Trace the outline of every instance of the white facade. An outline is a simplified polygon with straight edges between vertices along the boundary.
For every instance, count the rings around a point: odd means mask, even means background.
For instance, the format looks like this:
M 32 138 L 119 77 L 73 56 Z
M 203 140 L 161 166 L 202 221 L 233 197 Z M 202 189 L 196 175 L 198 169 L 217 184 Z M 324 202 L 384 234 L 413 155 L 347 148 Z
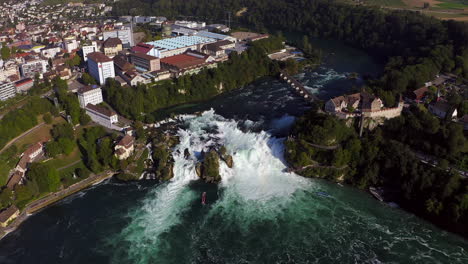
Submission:
M 70 52 L 74 50 L 78 49 L 78 43 L 74 38 L 73 40 L 65 41 L 64 44 L 64 49 L 68 50 L 66 51 L 69 52 Z
M 97 80 L 100 85 L 106 84 L 105 83 L 106 79 L 109 78 L 115 78 L 114 64 L 113 61 L 103 62 L 96 62 L 89 58 L 88 61 L 88 70 L 91 75 L 92 76 Z
M 124 27 L 110 31 L 104 31 L 103 34 L 103 41 L 107 40 L 109 38 L 119 38 L 122 42 L 123 47 L 125 48 L 129 48 L 133 46 L 134 46 L 133 35 L 132 29 L 129 27 L 122 26 Z
M 118 115 L 115 113 L 107 114 L 102 111 L 96 110 L 100 108 L 95 107 L 91 108 L 89 106 L 85 108 L 86 112 L 94 122 L 99 124 L 110 129 L 114 129 L 117 127 L 112 124 L 119 122 L 118 121 Z
M 203 28 L 207 25 L 206 24 L 205 22 L 185 21 L 175 21 L 175 23 L 173 24 L 180 26 L 190 28 Z
M 10 82 L 2 82 L 4 83 L 0 83 L 0 101 L 4 101 L 15 96 L 16 94 L 16 87 Z
M 38 59 L 39 60 L 34 60 L 23 63 L 20 67 L 20 69 L 21 73 L 24 78 L 34 78 L 36 73 L 41 74 L 46 72 L 47 70 L 47 61 Z
M 78 97 L 80 105 L 81 108 L 85 108 L 87 104 L 97 105 L 103 102 L 102 91 L 100 87 L 96 87 L 89 90 L 86 90 L 82 92 L 80 90 L 78 93 Z
M 83 58 L 85 62 L 88 60 L 87 56 L 89 53 L 96 52 L 98 51 L 97 44 L 94 40 L 91 44 L 92 45 L 86 45 L 82 47 Z
M 41 55 L 46 58 L 54 58 L 58 52 L 59 53 L 61 50 L 61 48 L 59 47 L 53 47 L 51 48 L 45 48 L 41 50 Z

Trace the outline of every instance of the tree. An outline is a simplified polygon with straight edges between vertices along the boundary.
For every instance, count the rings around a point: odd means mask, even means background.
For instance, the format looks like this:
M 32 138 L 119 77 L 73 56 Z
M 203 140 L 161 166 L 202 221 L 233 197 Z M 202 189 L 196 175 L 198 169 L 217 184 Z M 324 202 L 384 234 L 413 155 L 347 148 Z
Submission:
M 46 124 L 51 124 L 53 120 L 51 114 L 49 113 L 45 113 L 47 114 L 44 114 L 43 118 Z
M 48 143 L 47 142 L 45 149 L 46 147 L 46 152 L 50 158 L 51 157 L 54 158 L 59 155 L 63 152 L 61 147 L 59 143 L 55 141 L 53 141 Z
M 10 58 L 11 52 L 10 54 L 10 49 L 7 47 L 9 46 L 3 45 L 4 46 L 0 49 L 1 57 L 2 60 L 7 60 Z
M 96 84 L 96 82 L 94 78 L 89 74 L 87 73 L 83 73 L 81 78 L 83 83 L 86 85 Z
M 59 144 L 62 151 L 65 155 L 68 155 L 74 150 L 75 146 L 74 142 L 71 139 L 67 138 L 60 138 L 58 141 Z
M 29 179 L 37 184 L 40 193 L 44 193 L 51 192 L 58 190 L 60 183 L 60 179 L 59 174 L 56 168 L 54 168 L 49 165 L 37 163 L 33 163 L 28 171 L 27 175 Z
M 86 115 L 86 111 L 82 109 L 80 112 L 80 115 L 79 119 L 80 125 L 84 125 L 82 126 L 89 124 L 91 121 L 91 119 L 87 113 Z
M 68 123 L 64 123 L 55 125 L 54 126 L 51 131 L 51 133 L 52 137 L 56 140 L 58 140 L 61 138 L 75 139 L 74 138 L 74 131 L 72 125 Z
M 4 188 L 0 193 L 0 208 L 4 208 L 9 206 L 12 202 L 13 193 L 12 192 L 9 188 Z

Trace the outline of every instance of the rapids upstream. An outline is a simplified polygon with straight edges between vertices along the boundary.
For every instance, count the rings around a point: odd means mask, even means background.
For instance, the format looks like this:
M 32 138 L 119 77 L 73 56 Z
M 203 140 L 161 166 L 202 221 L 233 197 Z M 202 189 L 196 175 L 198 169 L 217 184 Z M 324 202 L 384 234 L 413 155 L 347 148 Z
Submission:
M 468 263 L 468 242 L 457 236 L 446 232 L 404 211 L 390 207 L 373 199 L 368 193 L 316 179 L 307 179 L 286 171 L 286 165 L 283 158 L 283 141 L 296 116 L 301 114 L 309 107 L 288 87 L 277 80 L 263 79 L 243 89 L 229 93 L 202 104 L 175 108 L 170 110 L 181 114 L 181 128 L 177 131 L 180 141 L 173 151 L 175 163 L 173 180 L 161 183 L 152 180 L 124 183 L 110 180 L 73 196 L 30 217 L 15 231 L 0 241 L 0 263 L 132 263 L 139 264 L 164 263 Z M 340 67 L 327 63 L 317 70 L 296 76 L 321 98 L 326 99 L 344 92 L 357 83 L 344 77 L 354 68 L 337 59 Z M 221 161 L 222 182 L 218 185 L 206 184 L 198 179 L 195 172 L 196 159 L 202 151 L 221 144 L 226 146 L 228 153 L 233 156 L 234 166 L 231 170 Z M 366 72 L 366 65 L 372 68 L 374 64 L 367 65 L 361 58 L 359 68 Z M 206 191 L 206 205 L 201 205 L 201 194 Z M 186 160 L 183 153 L 186 147 L 192 155 Z M 204 111 L 200 116 L 189 115 L 195 111 Z

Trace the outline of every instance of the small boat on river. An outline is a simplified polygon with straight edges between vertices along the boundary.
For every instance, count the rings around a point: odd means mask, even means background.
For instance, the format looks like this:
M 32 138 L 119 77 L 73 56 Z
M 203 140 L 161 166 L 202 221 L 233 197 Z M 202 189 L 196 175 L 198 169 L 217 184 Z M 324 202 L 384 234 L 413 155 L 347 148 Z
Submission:
M 206 204 L 206 192 L 203 192 L 202 195 L 202 203 L 201 201 L 202 205 L 204 205 Z

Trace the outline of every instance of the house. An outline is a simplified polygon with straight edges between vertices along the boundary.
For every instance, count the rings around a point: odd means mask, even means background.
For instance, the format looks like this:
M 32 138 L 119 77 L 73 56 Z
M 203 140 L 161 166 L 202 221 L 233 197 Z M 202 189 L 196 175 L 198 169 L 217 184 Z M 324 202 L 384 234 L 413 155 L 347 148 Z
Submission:
M 417 103 L 419 103 L 426 95 L 429 90 L 428 87 L 424 86 L 420 88 L 415 90 L 410 94 L 410 98 L 416 102 Z
M 122 45 L 122 41 L 118 38 L 108 38 L 108 39 L 104 41 L 102 47 L 105 55 L 111 58 L 117 55 L 118 53 L 119 52 L 123 50 Z
M 164 69 L 168 70 L 172 73 L 173 77 L 178 77 L 184 75 L 189 75 L 198 73 L 201 69 L 206 68 L 213 68 L 217 66 L 214 58 L 205 54 L 193 51 L 188 51 L 183 54 L 173 56 L 164 58 L 160 62 Z
M 133 65 L 135 65 L 136 69 L 143 72 L 150 71 L 156 71 L 160 70 L 160 59 L 156 57 L 152 56 L 142 53 L 132 53 L 134 54 L 130 54 L 130 60 Z
M 85 109 L 87 114 L 88 114 L 93 121 L 94 122 L 110 129 L 116 129 L 116 127 L 114 124 L 118 122 L 118 114 L 113 111 L 109 110 L 106 108 L 100 106 L 89 104 L 88 104 Z
M 131 156 L 134 150 L 134 138 L 127 134 L 116 144 L 115 149 L 115 156 L 120 160 L 126 159 Z
M 93 76 L 98 82 L 101 86 L 105 83 L 107 78 L 115 78 L 114 64 L 113 60 L 102 53 L 98 52 L 93 52 L 88 54 L 88 70 L 91 76 Z
M 429 105 L 429 111 L 440 118 L 445 119 L 448 113 L 449 114 L 451 110 L 451 107 L 447 102 L 443 101 L 439 101 Z M 452 113 L 451 114 L 451 118 L 455 118 L 457 115 L 457 109 L 454 109 Z
M 366 92 L 365 92 L 348 95 L 338 96 L 327 101 L 325 105 L 325 111 L 338 117 L 339 118 L 344 119 L 358 117 L 362 116 L 367 118 L 376 119 L 382 119 L 380 118 L 388 119 L 400 116 L 403 108 L 403 102 L 400 100 L 397 107 L 384 108 L 383 102 L 377 97 Z
M 10 188 L 8 189 L 13 190 L 16 185 L 20 184 L 24 176 L 24 172 L 18 171 L 16 170 L 11 176 L 7 183 L 7 188 Z
M 360 93 L 355 93 L 355 94 L 339 96 L 331 99 L 326 102 L 325 107 L 325 111 L 328 112 L 340 112 L 344 109 L 357 109 L 359 105 L 360 101 Z
M 235 43 L 231 41 L 227 40 L 223 40 L 217 42 L 208 44 L 203 47 L 202 50 L 204 53 L 210 55 L 214 57 L 219 57 L 225 55 L 226 55 L 226 50 L 235 48 Z
M 19 93 L 25 93 L 34 86 L 34 82 L 31 78 L 27 78 L 25 79 L 20 80 L 16 82 L 15 83 L 16 91 Z
M 102 91 L 100 87 L 96 85 L 91 85 L 80 88 L 78 91 L 78 97 L 80 105 L 81 108 L 85 108 L 88 104 L 91 104 L 96 105 L 103 102 L 103 100 Z
M 148 44 L 144 43 L 140 43 L 130 49 L 134 53 L 138 53 L 149 54 L 149 53 L 154 47 L 155 46 Z
M 19 217 L 18 216 L 20 212 L 18 208 L 15 206 L 13 205 L 4 210 L 0 213 L 0 224 L 2 227 L 6 227 L 9 223 L 11 221 L 17 217 Z

